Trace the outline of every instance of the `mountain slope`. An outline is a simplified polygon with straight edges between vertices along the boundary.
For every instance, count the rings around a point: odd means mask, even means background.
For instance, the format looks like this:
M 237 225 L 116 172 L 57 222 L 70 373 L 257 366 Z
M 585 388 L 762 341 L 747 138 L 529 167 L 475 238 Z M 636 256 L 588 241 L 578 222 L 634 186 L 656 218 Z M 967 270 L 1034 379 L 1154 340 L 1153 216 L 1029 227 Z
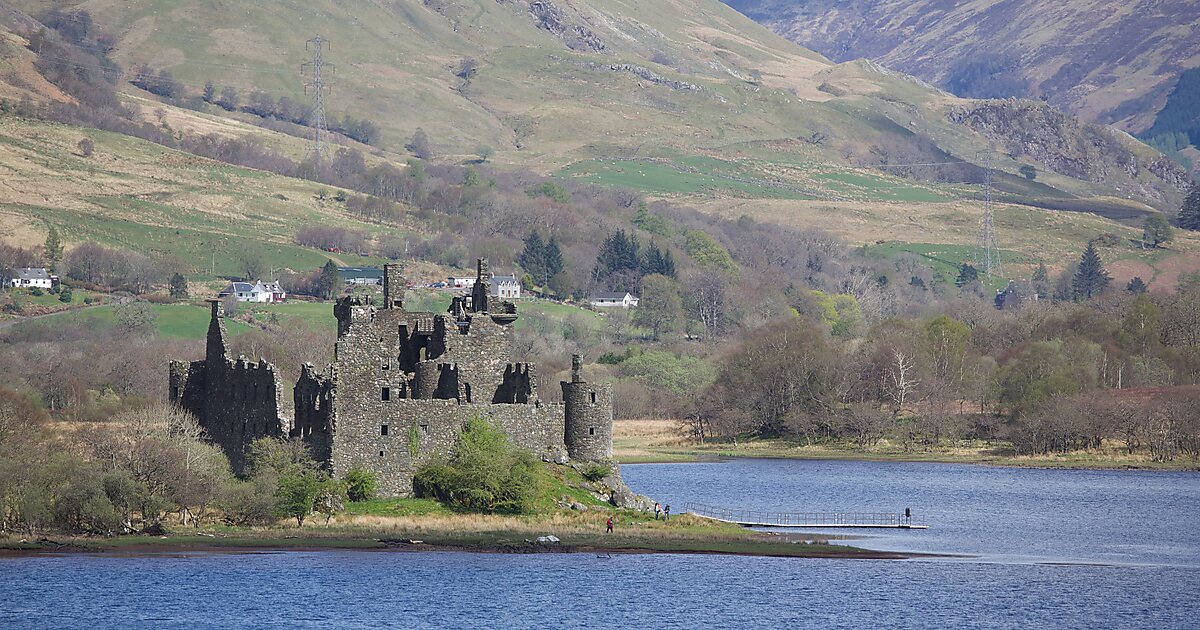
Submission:
M 996 79 L 1028 96 L 1038 96 L 1086 120 L 1114 124 L 1130 133 L 1149 129 L 1182 71 L 1200 66 L 1200 33 L 1196 3 L 1191 0 L 1136 0 L 1127 3 L 1110 0 L 849 0 L 725 0 L 730 5 L 793 40 L 839 61 L 863 57 L 941 85 L 972 83 L 963 73 L 995 73 Z M 976 85 L 986 90 L 986 81 Z
M 668 157 L 672 154 L 729 154 L 733 148 L 807 140 L 796 152 L 809 162 L 893 169 L 904 163 L 974 161 L 994 140 L 948 117 L 952 110 L 973 105 L 910 78 L 870 64 L 833 63 L 774 34 L 716 0 L 636 2 L 621 0 L 526 1 L 460 0 L 358 0 L 354 2 L 270 0 L 235 6 L 221 0 L 74 1 L 20 0 L 15 5 L 33 15 L 51 8 L 88 11 L 97 25 L 115 37 L 111 54 L 127 71 L 147 64 L 152 71 L 170 70 L 193 99 L 208 81 L 237 89 L 245 102 L 255 90 L 301 102 L 307 99 L 299 66 L 306 58 L 306 40 L 318 34 L 332 42 L 326 57 L 337 65 L 328 107 L 334 119 L 346 114 L 375 121 L 383 130 L 379 146 L 397 152 L 419 127 L 426 131 L 439 154 L 472 155 L 483 144 L 497 151 L 496 160 L 547 171 L 592 158 Z M 1178 181 L 1147 168 L 1158 156 L 1118 134 L 1107 143 L 1134 157 L 1120 160 L 1139 165 L 1128 170 L 1088 163 L 1086 172 L 1056 172 L 1053 159 L 1011 151 L 995 161 L 1013 192 L 1055 197 L 1122 196 L 1169 211 L 1178 202 Z M 1030 161 L 1046 173 L 1037 191 L 1025 190 L 1016 172 Z M 979 182 L 979 170 L 954 167 L 931 176 L 949 182 Z M 1062 138 L 1064 147 L 1078 144 L 1077 138 Z

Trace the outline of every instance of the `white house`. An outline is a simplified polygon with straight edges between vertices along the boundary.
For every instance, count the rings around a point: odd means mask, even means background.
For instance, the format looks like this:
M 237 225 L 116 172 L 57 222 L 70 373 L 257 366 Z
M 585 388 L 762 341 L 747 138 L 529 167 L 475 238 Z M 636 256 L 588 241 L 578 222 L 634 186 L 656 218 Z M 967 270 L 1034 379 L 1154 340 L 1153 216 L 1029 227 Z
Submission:
M 602 292 L 594 295 L 590 301 L 591 306 L 597 308 L 633 308 L 638 306 L 638 298 L 627 292 Z
M 277 282 L 264 283 L 259 280 L 252 284 L 247 282 L 232 282 L 217 295 L 222 298 L 233 294 L 239 302 L 268 303 L 278 303 L 286 301 L 286 293 Z
M 473 288 L 476 281 L 476 276 L 466 277 L 456 277 L 450 276 L 447 281 L 449 287 L 469 289 Z
M 507 276 L 494 276 L 492 280 L 491 296 L 507 299 L 517 299 L 521 298 L 521 285 L 519 280 L 514 276 L 509 275 Z
M 19 268 L 14 270 L 14 275 L 11 280 L 11 286 L 15 288 L 32 288 L 51 289 L 58 277 L 50 275 L 45 268 Z

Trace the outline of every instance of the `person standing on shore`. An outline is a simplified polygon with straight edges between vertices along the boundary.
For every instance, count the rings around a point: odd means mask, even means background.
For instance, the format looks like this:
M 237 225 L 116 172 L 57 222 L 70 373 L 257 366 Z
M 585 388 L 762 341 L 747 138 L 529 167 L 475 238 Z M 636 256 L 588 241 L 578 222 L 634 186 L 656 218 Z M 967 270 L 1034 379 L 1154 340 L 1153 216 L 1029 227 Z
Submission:
M 664 506 L 664 520 L 669 520 L 670 510 L 670 506 L 669 504 Z
M 654 506 L 655 520 L 659 520 L 661 512 L 661 504 L 657 501 Z
M 613 517 L 610 516 L 607 521 L 607 528 L 606 533 L 614 533 L 614 522 Z

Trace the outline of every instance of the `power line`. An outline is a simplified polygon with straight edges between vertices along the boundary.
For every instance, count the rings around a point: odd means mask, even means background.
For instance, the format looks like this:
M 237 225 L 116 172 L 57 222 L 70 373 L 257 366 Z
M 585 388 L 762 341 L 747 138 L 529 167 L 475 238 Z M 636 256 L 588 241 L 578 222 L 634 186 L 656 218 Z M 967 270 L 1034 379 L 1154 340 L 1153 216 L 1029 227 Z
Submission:
M 992 154 L 990 150 L 978 152 L 978 161 L 983 166 L 984 178 L 983 186 L 984 192 L 984 209 L 980 227 L 980 242 L 984 255 L 984 263 L 985 273 L 989 276 L 1002 274 L 1000 255 L 996 237 L 992 204 Z
M 323 49 L 329 42 L 318 36 L 306 41 L 306 50 L 311 49 L 313 53 L 313 61 L 301 64 L 301 73 L 310 72 L 310 77 L 305 86 L 306 92 L 311 89 L 313 94 L 313 105 L 312 109 L 313 119 L 313 132 L 312 153 L 318 169 L 326 155 L 327 149 L 325 145 L 328 132 L 324 104 L 324 93 L 329 88 L 323 76 L 323 71 L 327 70 L 331 73 L 335 68 L 333 64 L 323 61 Z

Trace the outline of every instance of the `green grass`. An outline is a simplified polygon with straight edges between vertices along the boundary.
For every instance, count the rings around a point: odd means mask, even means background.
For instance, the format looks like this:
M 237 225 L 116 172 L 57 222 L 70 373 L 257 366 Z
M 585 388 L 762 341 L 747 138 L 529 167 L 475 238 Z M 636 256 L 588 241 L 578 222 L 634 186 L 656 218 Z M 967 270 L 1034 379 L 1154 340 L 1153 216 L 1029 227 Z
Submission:
M 983 267 L 980 261 L 985 257 L 982 248 L 978 246 L 918 243 L 886 242 L 881 244 L 865 246 L 864 250 L 868 255 L 883 258 L 890 258 L 902 253 L 908 253 L 917 256 L 932 269 L 937 282 L 953 284 L 958 276 L 961 266 L 964 262 L 973 264 L 979 270 L 982 283 L 989 289 L 1000 289 L 1006 287 L 1009 278 L 997 275 L 990 278 L 983 274 Z M 1028 258 L 1012 251 L 1000 250 L 1001 263 L 1012 263 L 1027 264 L 1033 262 Z
M 351 502 L 347 504 L 347 512 L 352 515 L 387 516 L 446 516 L 454 513 L 449 508 L 434 499 L 414 498 L 399 498 L 397 499 L 377 499 L 359 502 Z

